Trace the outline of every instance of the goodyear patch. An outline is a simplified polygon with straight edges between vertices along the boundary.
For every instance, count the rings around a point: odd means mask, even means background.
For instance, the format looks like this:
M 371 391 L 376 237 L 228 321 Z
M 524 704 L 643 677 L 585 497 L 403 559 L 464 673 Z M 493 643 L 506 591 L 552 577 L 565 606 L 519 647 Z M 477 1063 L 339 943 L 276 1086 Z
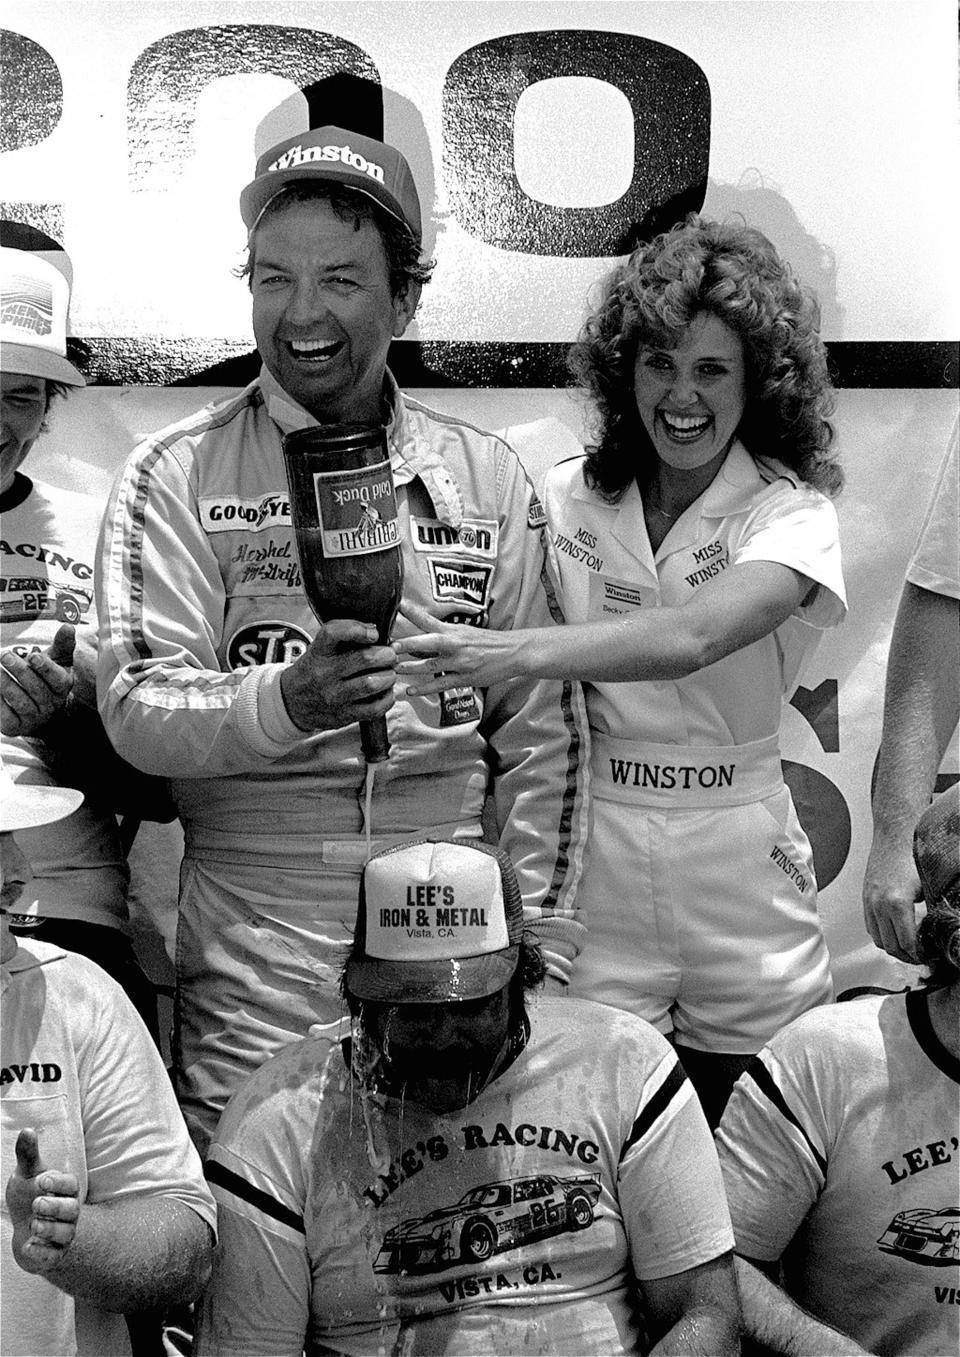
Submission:
M 234 670 L 271 663 L 289 663 L 299 658 L 310 645 L 311 638 L 303 629 L 281 620 L 263 619 L 241 626 L 231 637 L 226 648 L 226 661 L 229 669 Z
M 464 602 L 479 608 L 486 607 L 493 571 L 492 567 L 473 563 L 462 559 L 450 560 L 432 557 L 428 560 L 433 596 L 439 602 Z
M 484 559 L 496 560 L 499 535 L 499 524 L 494 520 L 464 520 L 458 528 L 438 520 L 412 516 L 410 534 L 412 545 L 417 552 L 455 551 L 460 555 Z
M 232 496 L 208 497 L 199 499 L 199 509 L 201 525 L 207 533 L 238 531 L 257 532 L 282 524 L 291 524 L 291 518 L 288 493 L 285 489 L 250 499 L 244 499 Z

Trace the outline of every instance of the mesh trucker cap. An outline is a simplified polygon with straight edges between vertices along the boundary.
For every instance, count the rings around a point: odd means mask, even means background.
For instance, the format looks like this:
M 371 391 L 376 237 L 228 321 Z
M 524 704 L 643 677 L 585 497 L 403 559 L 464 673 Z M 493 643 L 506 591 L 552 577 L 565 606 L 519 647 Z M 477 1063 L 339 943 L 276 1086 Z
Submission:
M 269 202 L 288 184 L 320 178 L 338 182 L 365 195 L 409 228 L 418 242 L 422 235 L 420 202 L 410 168 L 399 151 L 380 141 L 330 124 L 286 139 L 258 158 L 255 179 L 243 190 L 240 199 L 241 214 L 249 232 L 253 231 Z
M 0 832 L 16 832 L 22 830 L 37 828 L 64 818 L 75 811 L 83 801 L 83 793 L 75 789 L 50 785 L 15 783 L 6 769 L 0 769 Z
M 913 845 L 914 858 L 926 903 L 929 907 L 946 896 L 955 897 L 960 891 L 960 783 L 956 783 L 935 798 L 921 816 L 915 829 Z
M 443 1003 L 485 998 L 504 987 L 516 971 L 523 925 L 522 898 L 513 865 L 504 852 L 484 843 L 446 840 L 408 843 L 385 849 L 369 858 L 361 878 L 355 946 L 344 977 L 347 988 L 356 998 L 395 1003 Z
M 85 386 L 85 380 L 77 368 L 66 358 L 67 319 L 70 294 L 70 267 L 66 255 L 51 239 L 29 228 L 23 228 L 25 245 L 8 243 L 17 239 L 4 224 L 0 247 L 0 361 L 4 372 L 34 376 L 74 386 Z M 34 237 L 47 244 L 38 249 Z

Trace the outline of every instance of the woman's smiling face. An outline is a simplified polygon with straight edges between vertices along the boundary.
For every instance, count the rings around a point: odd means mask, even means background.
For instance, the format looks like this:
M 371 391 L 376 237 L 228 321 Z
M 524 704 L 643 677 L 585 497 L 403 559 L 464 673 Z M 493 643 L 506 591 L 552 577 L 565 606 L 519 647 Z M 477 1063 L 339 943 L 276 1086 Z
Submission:
M 634 390 L 639 416 L 661 461 L 678 470 L 694 470 L 728 452 L 745 408 L 745 364 L 741 339 L 723 320 L 708 311 L 695 315 L 676 348 L 669 349 L 640 344 L 634 368 Z

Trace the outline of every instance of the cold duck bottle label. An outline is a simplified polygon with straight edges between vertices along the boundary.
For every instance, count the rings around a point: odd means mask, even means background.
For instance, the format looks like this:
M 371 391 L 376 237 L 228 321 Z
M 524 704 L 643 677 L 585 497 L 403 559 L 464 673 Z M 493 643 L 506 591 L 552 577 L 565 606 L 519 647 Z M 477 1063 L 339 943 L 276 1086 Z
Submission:
M 401 599 L 403 572 L 396 499 L 384 427 L 379 425 L 325 425 L 299 430 L 285 437 L 283 445 L 293 521 L 305 594 L 319 622 L 347 617 L 377 626 L 380 643 L 387 644 Z M 361 723 L 361 741 L 367 763 L 381 762 L 390 755 L 384 718 Z

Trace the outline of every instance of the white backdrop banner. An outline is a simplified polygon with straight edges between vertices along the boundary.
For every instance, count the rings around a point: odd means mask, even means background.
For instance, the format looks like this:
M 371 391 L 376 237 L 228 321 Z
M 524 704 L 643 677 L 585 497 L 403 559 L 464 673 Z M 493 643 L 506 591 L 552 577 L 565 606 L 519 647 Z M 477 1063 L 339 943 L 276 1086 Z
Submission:
M 491 428 L 508 429 L 535 480 L 585 436 L 585 412 L 565 384 L 564 350 L 579 328 L 590 287 L 636 239 L 696 207 L 714 218 L 739 214 L 766 232 L 821 298 L 824 331 L 840 391 L 836 425 L 849 483 L 839 503 L 851 611 L 847 624 L 823 644 L 784 722 L 783 754 L 815 852 L 837 983 L 902 983 L 912 973 L 876 953 L 863 930 L 859 895 L 869 836 L 869 783 L 879 735 L 886 650 L 903 573 L 956 409 L 958 307 L 955 7 L 951 0 L 650 0 L 550 3 L 298 3 L 294 0 L 199 0 L 143 5 L 137 0 L 7 0 L 3 22 L 3 215 L 34 223 L 62 240 L 74 261 L 73 331 L 89 344 L 93 385 L 58 412 L 30 468 L 53 483 L 101 494 L 136 439 L 246 381 L 256 370 L 246 287 L 235 275 L 246 243 L 236 201 L 262 150 L 308 126 L 331 122 L 378 129 L 410 159 L 429 220 L 425 244 L 439 262 L 415 323 L 391 360 L 401 382 L 426 401 Z

